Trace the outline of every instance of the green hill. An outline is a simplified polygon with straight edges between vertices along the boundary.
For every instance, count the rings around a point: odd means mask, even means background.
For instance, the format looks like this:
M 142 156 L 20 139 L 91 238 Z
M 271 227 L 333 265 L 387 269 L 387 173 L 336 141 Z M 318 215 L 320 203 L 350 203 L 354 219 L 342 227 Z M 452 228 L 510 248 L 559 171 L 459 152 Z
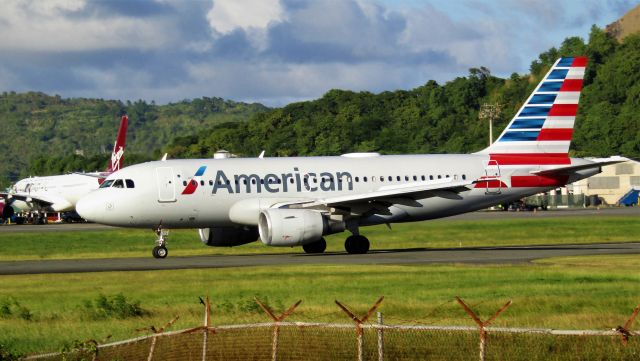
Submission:
M 129 163 L 159 157 L 159 150 L 177 135 L 189 135 L 222 123 L 247 121 L 253 114 L 267 110 L 264 105 L 239 103 L 218 98 L 205 98 L 159 106 L 141 101 L 124 103 L 119 101 L 96 99 L 69 99 L 33 92 L 21 94 L 7 92 L 0 94 L 0 127 L 2 134 L 0 141 L 0 178 L 3 187 L 26 175 L 42 175 L 81 170 L 91 171 L 104 169 L 114 141 L 121 114 L 128 114 L 130 119 L 127 138 L 127 154 L 124 162 Z
M 558 49 L 553 48 L 539 56 L 531 65 L 531 74 L 523 75 L 513 74 L 507 80 L 492 76 L 487 68 L 472 68 L 467 77 L 460 77 L 441 85 L 433 81 L 412 90 L 379 93 L 331 90 L 318 100 L 296 103 L 254 115 L 248 123 L 222 124 L 193 136 L 178 137 L 165 149 L 174 157 L 206 157 L 211 149 L 223 148 L 239 154 L 254 155 L 265 149 L 268 156 L 312 155 L 326 155 L 357 151 L 377 151 L 383 153 L 455 153 L 479 151 L 488 144 L 488 124 L 478 120 L 478 111 L 483 102 L 503 104 L 502 114 L 494 123 L 494 138 L 503 129 L 556 59 L 561 56 L 587 55 L 590 60 L 585 80 L 571 154 L 578 156 L 604 156 L 616 154 L 640 157 L 640 124 L 637 116 L 640 112 L 640 34 L 629 36 L 621 43 L 594 25 L 587 43 L 578 37 L 567 38 Z
M 415 89 L 378 93 L 331 90 L 318 100 L 294 103 L 281 108 L 269 109 L 259 104 L 238 103 L 215 98 L 205 98 L 160 106 L 143 102 L 127 103 L 97 99 L 64 99 L 39 93 L 5 93 L 0 96 L 0 123 L 3 131 L 0 176 L 3 186 L 27 174 L 53 174 L 75 170 L 94 170 L 104 168 L 115 135 L 119 114 L 128 113 L 130 118 L 126 164 L 160 157 L 162 152 L 168 152 L 171 157 L 210 157 L 213 151 L 223 148 L 240 155 L 254 156 L 264 150 L 268 156 L 313 155 L 332 155 L 357 151 L 377 151 L 383 153 L 460 153 L 478 151 L 487 145 L 489 127 L 477 117 L 482 103 L 502 103 L 502 113 L 494 122 L 494 138 L 503 129 L 556 59 L 561 56 L 587 55 L 590 60 L 585 79 L 571 152 L 574 156 L 605 156 L 617 154 L 640 158 L 640 34 L 629 35 L 621 42 L 594 25 L 587 42 L 577 37 L 565 38 L 560 47 L 547 50 L 531 63 L 530 74 L 520 75 L 515 73 L 506 79 L 493 76 L 487 68 L 471 68 L 468 75 L 442 84 L 431 81 Z M 74 155 L 77 150 L 85 155 Z

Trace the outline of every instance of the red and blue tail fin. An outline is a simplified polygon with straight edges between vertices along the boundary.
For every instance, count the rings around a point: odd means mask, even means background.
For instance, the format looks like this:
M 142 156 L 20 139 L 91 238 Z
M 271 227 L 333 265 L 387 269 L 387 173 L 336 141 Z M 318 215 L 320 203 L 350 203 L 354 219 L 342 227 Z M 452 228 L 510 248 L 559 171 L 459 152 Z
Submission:
M 587 57 L 565 57 L 557 60 L 553 66 L 514 117 L 497 140 L 490 146 L 478 153 L 483 154 L 489 154 L 496 159 L 504 157 L 512 158 L 516 156 L 522 158 L 537 159 L 544 158 L 543 163 L 566 164 L 568 160 L 568 153 L 573 133 L 574 124 L 587 61 Z M 558 158 L 556 162 L 552 162 L 553 158 Z M 526 164 L 539 164 L 535 162 Z
M 123 156 L 125 147 L 128 122 L 128 117 L 123 114 L 120 124 L 115 143 L 113 149 L 109 165 L 107 172 L 110 173 L 114 172 L 122 168 Z

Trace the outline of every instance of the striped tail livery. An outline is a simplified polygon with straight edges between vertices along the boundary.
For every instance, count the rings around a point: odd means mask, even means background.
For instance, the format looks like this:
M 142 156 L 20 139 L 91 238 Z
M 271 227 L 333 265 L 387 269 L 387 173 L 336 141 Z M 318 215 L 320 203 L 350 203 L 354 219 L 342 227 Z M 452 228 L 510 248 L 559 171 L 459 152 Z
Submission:
M 488 154 L 500 164 L 507 164 L 516 162 L 520 164 L 571 164 L 568 154 L 575 120 L 587 62 L 587 57 L 567 57 L 558 59 L 505 129 L 495 143 L 479 153 Z

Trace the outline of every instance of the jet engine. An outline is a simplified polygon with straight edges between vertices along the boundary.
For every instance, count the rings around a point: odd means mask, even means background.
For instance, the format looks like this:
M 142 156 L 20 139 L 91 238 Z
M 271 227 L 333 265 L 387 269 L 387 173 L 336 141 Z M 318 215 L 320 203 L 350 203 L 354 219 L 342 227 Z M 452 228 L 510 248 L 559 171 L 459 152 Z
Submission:
M 323 235 L 344 231 L 345 227 L 344 222 L 331 222 L 319 212 L 311 210 L 291 209 L 268 209 L 261 212 L 259 218 L 259 232 L 261 241 L 265 244 L 271 246 L 299 246 L 315 242 L 321 239 Z
M 201 240 L 205 245 L 213 247 L 231 247 L 253 242 L 257 240 L 258 236 L 258 231 L 257 227 L 250 227 L 247 226 L 243 227 L 219 227 L 198 229 L 198 233 Z

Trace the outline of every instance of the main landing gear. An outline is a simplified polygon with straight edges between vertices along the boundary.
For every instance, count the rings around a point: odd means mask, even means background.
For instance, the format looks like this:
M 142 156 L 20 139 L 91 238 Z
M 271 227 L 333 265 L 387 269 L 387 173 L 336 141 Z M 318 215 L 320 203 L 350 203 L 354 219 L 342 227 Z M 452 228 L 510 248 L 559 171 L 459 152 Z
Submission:
M 370 247 L 370 243 L 368 239 L 364 236 L 358 234 L 356 235 L 352 235 L 348 237 L 345 241 L 345 250 L 350 254 L 363 254 L 367 253 Z
M 363 254 L 367 253 L 370 247 L 370 243 L 368 239 L 364 236 L 357 234 L 348 237 L 345 241 L 345 250 L 350 254 Z M 303 249 L 305 253 L 312 254 L 318 254 L 323 253 L 326 249 L 326 242 L 324 238 L 322 238 L 315 242 L 303 245 Z
M 166 247 L 166 243 L 167 239 L 166 238 L 168 235 L 168 231 L 164 230 L 161 225 L 155 231 L 157 236 L 156 245 L 152 250 L 152 254 L 154 258 L 161 259 L 166 258 L 168 254 L 168 251 Z

